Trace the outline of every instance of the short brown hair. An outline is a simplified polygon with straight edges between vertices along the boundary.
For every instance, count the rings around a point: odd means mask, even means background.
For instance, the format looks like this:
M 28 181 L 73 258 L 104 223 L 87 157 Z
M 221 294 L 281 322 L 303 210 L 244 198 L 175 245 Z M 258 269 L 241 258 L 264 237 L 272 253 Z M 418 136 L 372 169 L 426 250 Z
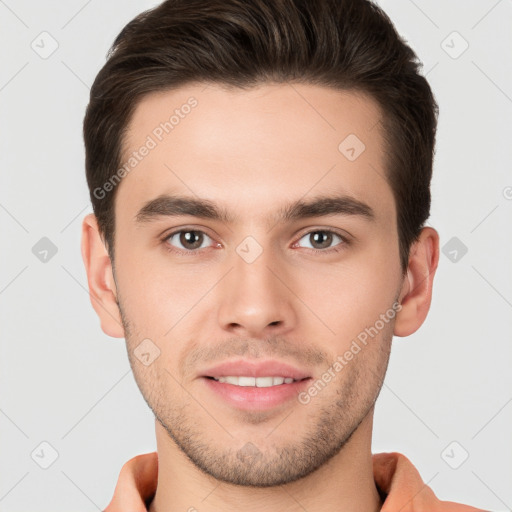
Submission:
M 413 51 L 397 33 L 390 19 L 378 6 L 366 0 L 167 0 L 155 8 L 142 13 L 127 24 L 116 38 L 107 56 L 107 61 L 93 83 L 84 122 L 87 179 L 94 212 L 113 262 L 115 225 L 114 204 L 117 187 L 103 197 L 94 192 L 108 182 L 120 167 L 124 136 L 137 103 L 150 92 L 175 89 L 188 83 L 211 82 L 242 88 L 269 83 L 296 82 L 367 93 L 377 101 L 383 113 L 381 130 L 386 146 L 386 174 L 396 202 L 401 270 L 407 269 L 410 246 L 417 238 L 430 213 L 430 187 L 438 113 L 438 107 L 428 82 L 419 72 L 421 64 Z

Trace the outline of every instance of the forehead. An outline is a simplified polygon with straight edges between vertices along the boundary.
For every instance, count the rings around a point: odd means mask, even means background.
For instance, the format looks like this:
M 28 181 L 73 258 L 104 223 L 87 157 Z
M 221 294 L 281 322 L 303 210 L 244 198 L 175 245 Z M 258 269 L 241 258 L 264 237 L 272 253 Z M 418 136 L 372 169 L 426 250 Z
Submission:
M 248 89 L 228 88 L 215 84 L 190 84 L 171 91 L 153 93 L 143 98 L 135 108 L 124 140 L 122 164 L 128 171 L 123 178 L 116 198 L 116 216 L 126 210 L 133 216 L 143 203 L 162 194 L 178 193 L 209 199 L 223 205 L 231 205 L 240 214 L 247 213 L 251 218 L 277 207 L 285 200 L 294 200 L 309 194 L 333 192 L 349 195 L 373 204 L 388 218 L 394 214 L 394 203 L 391 190 L 385 178 L 385 155 L 381 133 L 381 109 L 369 95 L 353 91 L 341 91 L 319 86 L 300 84 L 267 84 Z

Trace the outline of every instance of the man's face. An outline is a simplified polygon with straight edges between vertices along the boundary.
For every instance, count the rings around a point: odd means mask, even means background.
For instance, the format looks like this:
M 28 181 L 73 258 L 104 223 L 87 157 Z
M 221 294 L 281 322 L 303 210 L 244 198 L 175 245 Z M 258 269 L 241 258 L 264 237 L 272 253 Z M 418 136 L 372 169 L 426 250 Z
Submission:
M 151 137 L 155 144 L 120 183 L 115 206 L 115 282 L 131 365 L 140 390 L 162 426 L 178 446 L 199 468 L 219 479 L 243 485 L 277 485 L 303 477 L 335 456 L 359 425 L 370 420 L 387 366 L 394 321 L 389 312 L 401 292 L 403 281 L 399 260 L 395 202 L 385 175 L 380 112 L 375 102 L 365 95 L 306 85 L 267 85 L 244 91 L 197 84 L 145 97 L 136 108 L 125 143 L 124 162 Z M 162 196 L 208 201 L 229 219 L 221 219 L 171 202 Z M 325 196 L 344 200 L 319 203 L 334 206 L 327 212 L 296 208 L 282 215 L 294 201 L 308 203 Z M 211 379 L 229 376 L 286 377 L 297 379 L 292 384 L 266 379 L 222 382 Z M 177 108 L 182 113 L 170 133 L 157 129 Z M 192 96 L 197 102 L 193 108 L 182 108 Z M 352 345 L 366 331 L 368 342 Z M 229 369 L 213 368 L 228 361 L 235 364 Z M 276 367 L 261 366 L 273 361 Z M 352 349 L 353 357 L 343 356 Z

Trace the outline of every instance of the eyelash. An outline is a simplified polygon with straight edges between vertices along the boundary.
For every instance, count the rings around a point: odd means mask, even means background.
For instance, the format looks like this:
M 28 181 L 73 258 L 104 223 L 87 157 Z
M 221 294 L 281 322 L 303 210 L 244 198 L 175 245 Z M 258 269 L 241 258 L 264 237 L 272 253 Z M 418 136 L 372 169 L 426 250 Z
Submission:
M 293 245 L 297 244 L 304 237 L 313 233 L 329 233 L 338 236 L 341 240 L 341 242 L 334 246 L 326 249 L 302 248 L 317 253 L 328 254 L 342 251 L 344 247 L 350 245 L 350 240 L 346 236 L 335 230 L 331 229 L 317 229 L 319 228 L 303 233 Z M 187 232 L 192 232 L 201 233 L 212 239 L 207 233 L 201 230 L 192 228 L 181 228 L 165 235 L 162 239 L 162 241 L 167 251 L 180 256 L 194 256 L 202 252 L 204 248 L 192 250 L 180 249 L 173 246 L 168 243 L 169 241 L 174 235 Z

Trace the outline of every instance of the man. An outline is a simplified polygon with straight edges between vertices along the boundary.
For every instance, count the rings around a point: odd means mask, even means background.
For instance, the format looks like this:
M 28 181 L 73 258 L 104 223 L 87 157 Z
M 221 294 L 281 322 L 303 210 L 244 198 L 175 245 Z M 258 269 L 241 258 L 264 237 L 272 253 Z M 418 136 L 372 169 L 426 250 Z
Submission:
M 82 248 L 92 302 L 106 334 L 124 339 L 136 382 L 155 416 L 157 452 L 136 457 L 124 465 L 108 511 L 362 511 L 470 511 L 476 508 L 438 500 L 406 457 L 400 454 L 370 454 L 374 406 L 385 377 L 393 335 L 408 336 L 418 329 L 428 314 L 439 250 L 437 231 L 424 225 L 429 215 L 431 176 L 438 108 L 427 81 L 418 72 L 418 61 L 381 9 L 365 0 L 186 0 L 172 0 L 138 16 L 122 30 L 93 86 L 84 124 L 87 178 L 95 214 L 84 218 Z

